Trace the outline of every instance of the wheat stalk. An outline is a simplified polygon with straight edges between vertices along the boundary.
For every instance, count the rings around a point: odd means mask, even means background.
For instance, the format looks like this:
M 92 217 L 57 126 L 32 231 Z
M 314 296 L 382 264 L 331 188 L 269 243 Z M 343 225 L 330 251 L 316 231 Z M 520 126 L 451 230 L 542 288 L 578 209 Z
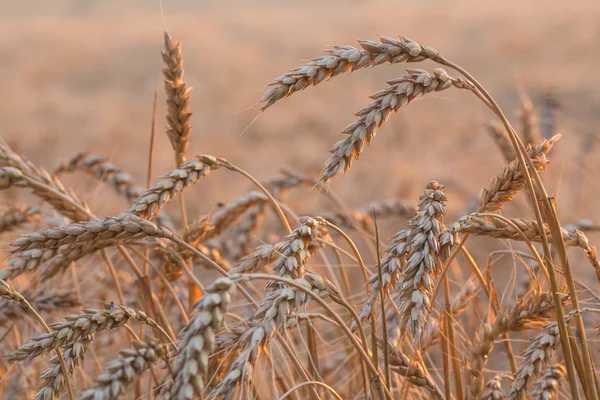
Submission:
M 191 399 L 202 396 L 205 389 L 207 376 L 209 372 L 209 360 L 216 347 L 215 337 L 223 322 L 235 288 L 234 282 L 227 278 L 219 278 L 205 289 L 205 293 L 193 309 L 197 314 L 190 321 L 181 334 L 181 342 L 178 357 L 174 367 L 175 373 L 173 384 L 169 386 L 165 385 L 158 396 L 159 399 Z
M 21 225 L 39 219 L 40 213 L 40 209 L 35 207 L 15 207 L 8 210 L 1 215 L 0 216 L 0 233 L 12 231 Z M 0 175 L 0 181 L 2 178 Z
M 122 395 L 130 384 L 145 371 L 151 368 L 159 362 L 166 359 L 167 353 L 166 345 L 159 344 L 154 340 L 150 338 L 145 338 L 144 341 L 135 341 L 132 348 L 120 351 L 119 358 L 107 365 L 106 370 L 95 378 L 96 385 L 86 390 L 77 398 L 80 400 L 103 400 L 116 399 Z
M 165 79 L 164 83 L 167 97 L 167 135 L 176 154 L 176 161 L 179 166 L 186 161 L 185 157 L 186 151 L 189 145 L 189 137 L 192 127 L 189 121 L 192 115 L 189 111 L 190 97 L 191 88 L 183 81 L 184 72 L 181 42 L 171 37 L 169 33 L 165 31 L 164 36 L 164 49 L 161 53 L 165 66 L 162 70 Z
M 342 132 L 346 137 L 334 145 L 330 151 L 332 154 L 327 161 L 320 178 L 324 183 L 331 179 L 339 172 L 345 173 L 351 166 L 353 159 L 358 159 L 365 145 L 369 145 L 376 133 L 387 120 L 392 111 L 395 112 L 418 97 L 433 92 L 437 92 L 453 87 L 472 90 L 472 86 L 467 82 L 459 78 L 450 77 L 443 69 L 435 68 L 432 75 L 420 69 L 411 69 L 402 77 L 388 82 L 388 87 L 372 96 L 373 102 L 355 114 L 360 118 L 345 128 Z

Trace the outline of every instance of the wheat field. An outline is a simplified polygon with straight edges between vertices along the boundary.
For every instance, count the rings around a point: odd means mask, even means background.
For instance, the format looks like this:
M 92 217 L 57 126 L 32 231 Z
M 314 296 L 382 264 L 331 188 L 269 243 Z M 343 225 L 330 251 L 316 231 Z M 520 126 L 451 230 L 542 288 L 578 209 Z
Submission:
M 600 264 L 596 253 L 600 216 L 596 206 L 598 163 L 595 156 L 600 126 L 596 43 L 600 6 L 592 2 L 566 5 L 558 2 L 483 4 L 473 1 L 416 3 L 400 2 L 182 2 L 77 2 L 64 0 L 46 4 L 34 1 L 0 3 L 2 86 L 0 107 L 0 398 L 13 399 L 589 399 L 600 399 Z

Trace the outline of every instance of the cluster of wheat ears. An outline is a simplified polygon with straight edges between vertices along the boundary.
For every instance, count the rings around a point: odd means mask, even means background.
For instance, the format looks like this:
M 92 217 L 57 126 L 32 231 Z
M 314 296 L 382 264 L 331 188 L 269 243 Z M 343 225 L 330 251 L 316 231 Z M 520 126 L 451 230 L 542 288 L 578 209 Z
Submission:
M 488 91 L 464 69 L 431 48 L 402 37 L 359 42 L 360 47 L 334 46 L 325 54 L 273 80 L 260 100 L 263 110 L 296 93 L 345 73 L 368 67 L 429 60 L 449 69 L 411 69 L 370 98 L 374 101 L 356 114 L 357 119 L 342 131 L 344 138 L 334 145 L 320 177 L 316 180 L 291 174 L 261 183 L 240 167 L 224 159 L 206 154 L 186 159 L 191 130 L 190 89 L 185 82 L 181 43 L 166 33 L 162 56 L 167 105 L 167 134 L 174 150 L 175 168 L 150 187 L 138 185 L 132 176 L 105 158 L 88 154 L 72 155 L 51 172 L 37 166 L 0 141 L 0 190 L 29 190 L 42 201 L 39 207 L 12 206 L 0 218 L 2 243 L 11 246 L 0 270 L 0 349 L 0 392 L 5 399 L 31 398 L 47 400 L 62 397 L 96 400 L 129 397 L 167 399 L 328 399 L 472 399 L 563 398 L 597 400 L 600 396 L 594 326 L 600 301 L 593 289 L 574 277 L 566 247 L 580 248 L 600 281 L 600 263 L 585 234 L 593 224 L 561 226 L 554 198 L 548 195 L 540 176 L 549 164 L 548 156 L 560 135 L 541 137 L 531 120 L 531 109 L 525 108 L 519 136 Z M 403 201 L 380 200 L 352 212 L 328 190 L 321 191 L 339 206 L 319 216 L 299 216 L 284 202 L 284 193 L 323 185 L 349 169 L 391 114 L 420 96 L 453 88 L 476 95 L 504 127 L 492 131 L 507 164 L 480 193 L 475 206 L 454 222 L 443 221 L 447 200 L 442 183 L 428 182 L 415 206 Z M 217 169 L 244 175 L 255 188 L 208 214 L 187 220 L 183 191 Z M 509 252 L 518 261 L 519 286 L 513 295 L 500 296 L 488 264 L 484 268 L 469 254 L 467 240 L 471 235 L 521 242 L 526 250 Z M 111 186 L 131 204 L 121 215 L 100 218 L 59 180 L 61 175 L 77 171 L 87 173 Z M 498 212 L 520 192 L 528 199 L 534 218 L 507 218 Z M 82 295 L 78 275 L 93 280 L 104 296 L 80 311 Z M 393 216 L 406 219 L 388 242 L 379 236 L 378 223 Z M 252 237 L 259 236 L 265 211 L 272 211 L 271 241 L 252 249 Z M 176 197 L 180 208 L 176 219 L 161 211 Z M 16 236 L 17 231 L 29 225 L 41 230 Z M 69 222 L 57 224 L 57 214 Z

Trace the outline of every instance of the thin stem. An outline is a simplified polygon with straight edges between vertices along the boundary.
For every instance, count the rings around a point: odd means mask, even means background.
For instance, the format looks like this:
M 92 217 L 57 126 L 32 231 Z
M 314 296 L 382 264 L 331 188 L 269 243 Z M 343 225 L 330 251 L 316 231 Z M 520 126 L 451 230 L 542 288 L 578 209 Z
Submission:
M 304 386 L 311 385 L 316 385 L 321 386 L 325 388 L 330 391 L 335 398 L 339 400 L 343 400 L 341 396 L 331 387 L 330 386 L 318 381 L 306 381 L 295 386 L 289 390 L 283 395 L 279 398 L 279 400 L 283 400 L 289 396 L 295 391 L 299 389 Z

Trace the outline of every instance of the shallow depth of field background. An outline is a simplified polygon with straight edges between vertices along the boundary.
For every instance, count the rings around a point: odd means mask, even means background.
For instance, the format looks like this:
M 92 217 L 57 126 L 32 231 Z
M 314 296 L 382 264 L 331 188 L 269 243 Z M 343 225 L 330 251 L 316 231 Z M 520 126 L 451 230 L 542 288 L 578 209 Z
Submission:
M 369 103 L 368 96 L 385 87 L 385 81 L 402 75 L 405 67 L 434 68 L 433 64 L 383 66 L 346 75 L 280 102 L 261 115 L 255 104 L 271 79 L 319 54 L 328 44 L 356 44 L 356 39 L 377 40 L 377 35 L 402 35 L 430 46 L 467 68 L 488 88 L 515 123 L 520 105 L 519 91 L 529 96 L 539 112 L 543 91 L 552 88 L 561 104 L 559 131 L 564 135 L 552 154 L 553 163 L 544 177 L 549 192 L 557 195 L 563 224 L 587 218 L 600 222 L 598 178 L 600 164 L 583 138 L 600 131 L 600 52 L 596 51 L 600 34 L 600 2 L 524 1 L 487 2 L 461 1 L 170 1 L 164 0 L 165 26 L 182 41 L 187 82 L 192 86 L 193 131 L 189 155 L 204 153 L 227 158 L 262 180 L 276 176 L 281 167 L 316 177 L 333 144 L 341 138 L 339 132 L 354 119 L 353 113 Z M 164 132 L 164 104 L 160 52 L 164 27 L 157 1 L 1 1 L 0 8 L 0 136 L 35 163 L 51 169 L 63 157 L 81 150 L 107 156 L 145 183 L 146 177 L 153 92 L 158 87 L 157 135 L 154 176 L 173 168 L 172 150 Z M 503 159 L 483 126 L 493 116 L 469 93 L 452 89 L 420 99 L 393 115 L 346 177 L 335 179 L 331 187 L 353 208 L 381 198 L 401 198 L 415 202 L 428 180 L 436 179 L 447 186 L 450 223 L 503 166 Z M 184 195 L 192 216 L 210 210 L 216 203 L 229 201 L 249 188 L 248 182 L 228 171 L 217 171 Z M 98 216 L 120 213 L 127 204 L 96 180 L 83 175 L 65 177 Z M 330 206 L 317 189 L 287 199 L 299 213 L 325 209 Z M 523 195 L 508 207 L 510 215 L 531 216 Z M 397 223 L 388 225 L 384 237 L 403 227 Z M 579 273 L 592 275 L 587 263 Z M 166 209 L 178 217 L 175 203 Z M 4 196 L 22 196 L 23 192 L 11 191 Z M 0 196 L 0 209 L 9 199 Z M 594 245 L 600 237 L 590 234 Z

